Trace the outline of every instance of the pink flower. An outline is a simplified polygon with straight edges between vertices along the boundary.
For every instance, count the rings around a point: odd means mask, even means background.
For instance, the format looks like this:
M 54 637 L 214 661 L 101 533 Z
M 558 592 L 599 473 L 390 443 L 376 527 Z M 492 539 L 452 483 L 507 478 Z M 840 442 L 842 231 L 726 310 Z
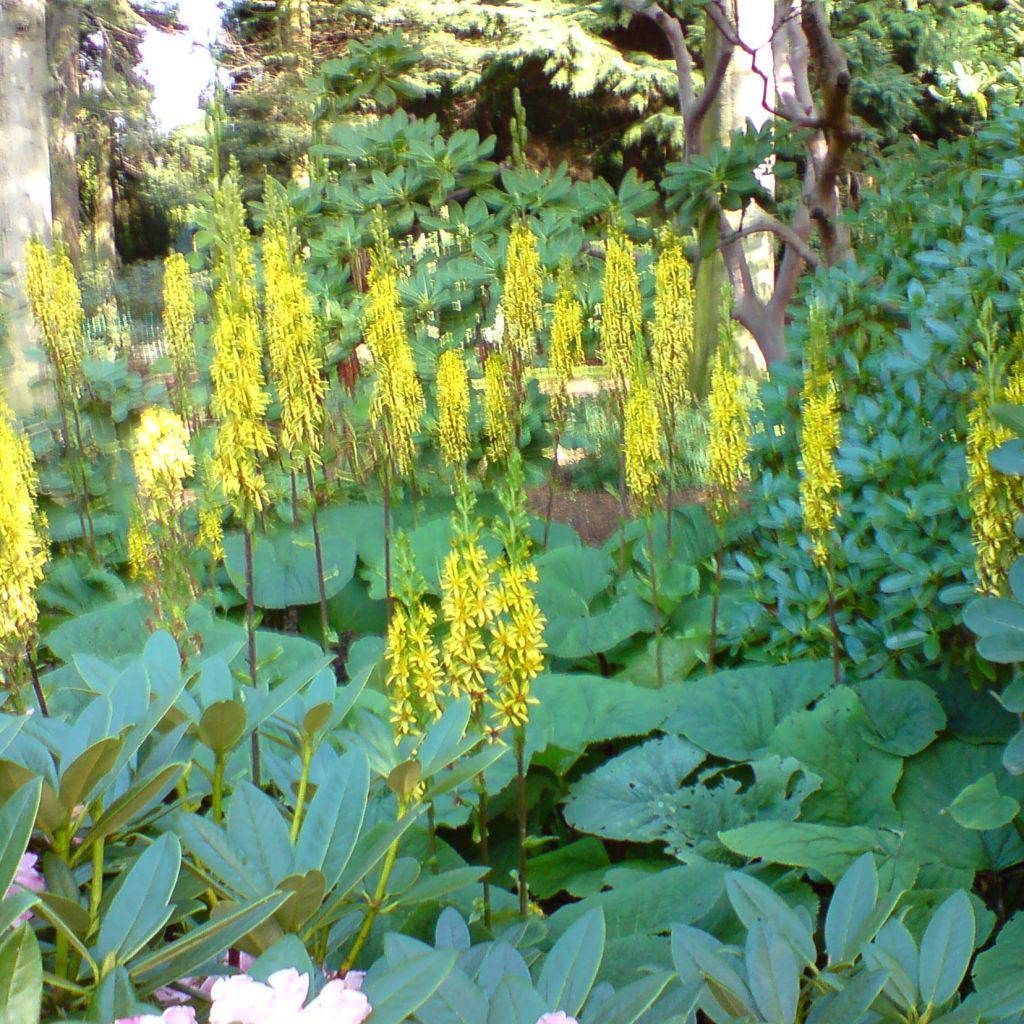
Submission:
M 347 986 L 348 977 L 344 979 L 337 979 L 328 983 L 314 1000 L 303 1010 L 298 1019 L 304 1024 L 362 1024 L 370 1014 L 372 1009 L 366 996 L 362 992 Z M 356 980 L 361 985 L 362 977 Z
M 195 1011 L 189 1007 L 172 1007 L 167 1009 L 159 1016 L 146 1014 L 132 1017 L 119 1019 L 113 1024 L 196 1024 Z
M 246 975 L 218 979 L 212 988 L 209 1024 L 282 1024 L 286 1021 L 296 1024 L 362 1024 L 370 1014 L 371 1008 L 366 996 L 354 987 L 363 981 L 360 975 L 332 980 L 309 1005 L 302 1008 L 309 989 L 309 977 L 293 969 L 286 969 L 272 974 L 265 985 Z
M 545 1013 L 538 1019 L 537 1024 L 578 1024 L 576 1019 L 568 1015 L 563 1011 Z
M 21 858 L 15 876 L 14 883 L 5 895 L 13 895 L 20 889 L 38 893 L 45 890 L 45 883 L 43 878 L 35 867 L 38 859 L 36 854 L 25 853 Z M 16 924 L 29 920 L 32 915 L 28 911 L 19 916 L 15 923 Z

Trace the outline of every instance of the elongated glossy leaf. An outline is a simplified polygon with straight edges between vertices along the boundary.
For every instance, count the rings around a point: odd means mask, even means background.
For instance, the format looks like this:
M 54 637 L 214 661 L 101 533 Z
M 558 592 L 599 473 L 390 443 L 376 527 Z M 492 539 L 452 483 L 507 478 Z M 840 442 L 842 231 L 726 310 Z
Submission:
M 855 976 L 843 990 L 834 996 L 820 1000 L 807 1018 L 807 1024 L 849 1024 L 853 1021 L 861 1021 L 863 1016 L 881 992 L 887 980 L 886 971 L 865 971 Z
M 935 912 L 921 940 L 920 951 L 919 984 L 922 1001 L 929 1007 L 942 1005 L 957 991 L 967 970 L 974 949 L 975 917 L 969 898 L 963 891 L 956 891 Z
M 801 917 L 793 910 L 768 886 L 749 875 L 739 872 L 732 872 L 727 876 L 726 889 L 731 903 L 737 915 L 748 930 L 758 922 L 769 923 L 779 936 L 785 940 L 804 964 L 813 964 L 817 956 L 813 935 Z
M 249 871 L 268 890 L 276 881 L 292 872 L 294 863 L 294 853 L 287 827 L 276 803 L 260 790 L 245 781 L 235 786 L 226 817 L 228 837 L 245 862 Z
M 843 876 L 836 888 L 830 902 L 824 925 L 824 936 L 830 964 L 851 962 L 860 947 L 873 936 L 867 933 L 878 894 L 878 875 L 872 854 L 864 854 L 856 860 Z
M 43 976 L 39 947 L 34 934 L 28 925 L 22 925 L 0 944 L 0 1024 L 37 1024 L 40 1018 Z
M 800 984 L 800 970 L 791 947 L 768 923 L 758 922 L 748 932 L 745 954 L 748 979 L 752 994 L 762 1019 L 773 1024 L 793 1024 L 796 1016 Z
M 367 975 L 362 988 L 372 1005 L 375 1024 L 400 1024 L 415 1013 L 441 986 L 457 962 L 457 953 L 453 950 L 431 950 L 394 966 L 377 964 Z
M 651 1008 L 673 979 L 672 972 L 655 972 L 624 987 L 599 1005 L 594 1013 L 584 1017 L 585 1024 L 633 1024 Z
M 118 737 L 107 737 L 90 746 L 61 772 L 59 799 L 66 814 L 70 816 L 74 808 L 86 801 L 100 781 L 113 767 L 120 753 L 123 741 Z
M 41 797 L 42 780 L 38 778 L 23 785 L 8 798 L 0 811 L 0 887 L 0 900 L 13 884 L 20 862 L 32 833 Z
M 603 957 L 606 931 L 603 913 L 598 907 L 582 917 L 566 930 L 547 954 L 538 981 L 538 990 L 551 1010 L 562 1010 L 571 1016 L 577 1015 L 596 979 Z
M 496 988 L 491 997 L 489 1010 L 485 1024 L 535 1024 L 547 1010 L 546 1002 L 527 981 L 517 976 L 510 975 L 503 978 Z

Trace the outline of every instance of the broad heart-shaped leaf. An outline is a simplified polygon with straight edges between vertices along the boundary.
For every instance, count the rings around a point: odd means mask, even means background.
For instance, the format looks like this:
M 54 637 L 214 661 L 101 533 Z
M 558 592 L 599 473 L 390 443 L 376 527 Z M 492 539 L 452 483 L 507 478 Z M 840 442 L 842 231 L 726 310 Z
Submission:
M 967 829 L 983 831 L 1002 827 L 1012 821 L 1020 811 L 1020 804 L 1011 797 L 1002 795 L 998 790 L 994 773 L 990 773 L 968 786 L 960 793 L 949 807 L 949 812 L 957 823 Z
M 1011 775 L 1018 776 L 1024 775 L 1024 729 L 1020 729 L 1012 736 L 1002 755 L 1002 765 Z
M 775 726 L 792 712 L 803 709 L 817 699 L 832 685 L 832 670 L 828 663 L 819 660 L 769 667 L 755 667 L 719 672 L 707 678 L 687 682 L 675 709 L 664 722 L 664 731 L 681 733 L 694 743 L 713 754 L 734 761 L 744 761 L 766 754 Z
M 96 960 L 102 964 L 112 954 L 120 964 L 126 962 L 147 943 L 165 924 L 172 911 L 169 901 L 177 883 L 181 860 L 181 849 L 177 839 L 172 835 L 165 833 L 147 848 L 122 879 L 104 915 L 95 947 Z
M 5 1024 L 39 1024 L 43 992 L 43 971 L 39 947 L 34 933 L 27 924 L 23 924 L 0 942 L 0 1023 Z
M 944 738 L 905 763 L 902 780 L 896 793 L 896 804 L 902 817 L 904 834 L 903 848 L 906 855 L 923 863 L 933 863 L 971 871 L 1000 870 L 1024 860 L 1024 843 L 1010 825 L 981 833 L 963 828 L 947 810 L 964 789 L 990 773 L 995 773 L 1000 780 L 1000 792 L 1019 801 L 1024 800 L 1024 779 L 1002 773 L 1000 746 L 993 744 L 973 744 Z
M 897 825 L 898 819 L 892 797 L 902 773 L 903 762 L 900 758 L 865 744 L 864 735 L 874 729 L 857 694 L 847 687 L 836 687 L 811 710 L 792 713 L 776 727 L 770 746 L 774 752 L 795 757 L 822 780 L 819 789 L 807 798 L 801 811 L 803 819 L 845 825 Z
M 1002 928 L 994 945 L 977 957 L 972 970 L 972 981 L 979 999 L 988 1007 L 998 1003 L 1002 1012 L 987 1012 L 984 1019 L 998 1019 L 1003 1016 L 1012 1017 L 1024 1010 L 1024 973 L 1020 968 L 1020 951 L 1024 944 L 1024 913 L 1018 912 Z
M 21 861 L 34 827 L 41 796 L 42 780 L 38 778 L 28 782 L 15 791 L 4 803 L 0 812 L 0 866 L 0 902 L 13 884 Z
M 949 896 L 934 914 L 925 931 L 920 944 L 919 985 L 922 1000 L 928 1008 L 945 1004 L 958 989 L 966 973 L 973 952 L 976 927 L 974 912 L 969 898 L 961 889 Z
M 361 831 L 365 814 L 369 787 L 369 765 L 362 751 L 353 749 L 341 757 L 334 766 L 330 784 L 318 786 L 304 818 L 295 849 L 295 862 L 300 871 L 315 868 L 323 872 L 328 892 L 332 889 L 348 863 Z
M 803 964 L 813 964 L 817 956 L 816 948 L 810 928 L 792 908 L 768 886 L 750 875 L 740 872 L 732 872 L 727 876 L 726 887 L 730 902 L 741 922 L 749 929 L 759 922 L 769 923 L 779 937 L 786 941 Z
M 78 652 L 101 655 L 105 660 L 112 660 L 122 655 L 141 653 L 149 636 L 145 621 L 150 613 L 141 597 L 104 604 L 67 620 L 43 637 L 45 643 L 60 661 L 70 662 Z
M 379 960 L 368 972 L 362 988 L 373 1007 L 374 1020 L 379 1024 L 399 1024 L 411 1016 L 438 990 L 455 966 L 459 955 L 453 950 L 430 950 L 418 956 L 407 959 L 394 966 Z
M 528 875 L 531 892 L 542 899 L 547 899 L 563 891 L 580 898 L 599 892 L 603 887 L 604 873 L 611 865 L 604 843 L 593 837 L 587 837 L 573 842 L 565 843 L 529 859 L 528 864 Z
M 521 978 L 509 975 L 500 982 L 491 997 L 489 1010 L 485 1024 L 535 1024 L 548 1010 L 545 1001 L 528 982 Z
M 870 721 L 870 729 L 865 732 L 864 739 L 873 746 L 892 754 L 907 757 L 918 753 L 931 743 L 946 724 L 946 716 L 933 688 L 916 680 L 889 678 L 876 678 L 853 686 Z
M 614 568 L 613 559 L 606 552 L 590 547 L 562 547 L 544 552 L 535 559 L 540 579 L 536 591 L 538 603 L 547 618 L 585 614 L 592 601 L 611 584 Z
M 651 607 L 634 594 L 628 593 L 613 600 L 606 609 L 595 611 L 586 610 L 575 615 L 558 615 L 550 617 L 545 628 L 545 638 L 550 656 L 568 659 L 583 658 L 608 651 L 639 633 L 653 633 L 653 621 Z
M 678 737 L 666 736 L 650 740 L 610 760 L 574 785 L 565 808 L 565 819 L 576 829 L 614 839 L 638 841 L 653 841 L 662 837 L 672 821 L 672 798 L 680 789 L 683 783 L 705 760 L 705 752 Z
M 300 526 L 256 536 L 253 548 L 253 587 L 255 604 L 261 608 L 278 609 L 314 604 L 319 601 L 319 583 L 311 527 Z M 322 534 L 321 543 L 325 592 L 329 598 L 338 593 L 351 579 L 355 571 L 356 547 L 349 539 L 332 534 Z M 246 574 L 243 537 L 239 534 L 229 534 L 224 539 L 225 565 L 232 583 L 240 593 L 245 593 Z
M 757 921 L 748 931 L 745 953 L 745 960 L 750 989 L 762 1019 L 773 1024 L 791 1024 L 795 1021 L 800 985 L 800 972 L 792 948 L 767 922 Z
M 847 870 L 836 887 L 829 905 L 824 924 L 824 937 L 830 965 L 851 962 L 863 944 L 871 938 L 870 926 L 878 895 L 878 875 L 872 854 L 864 854 Z
M 598 907 L 583 916 L 562 934 L 545 958 L 537 985 L 538 991 L 551 1011 L 561 1010 L 575 1017 L 583 1005 L 597 976 L 604 953 L 605 937 L 605 922 L 603 913 Z
M 280 813 L 278 804 L 260 790 L 246 782 L 240 782 L 235 788 L 230 801 L 226 817 L 227 834 L 234 847 L 244 859 L 250 872 L 268 889 L 279 879 L 291 873 L 294 862 L 294 853 L 287 827 Z
M 139 993 L 143 996 L 179 978 L 189 975 L 218 957 L 269 918 L 289 898 L 289 894 L 274 892 L 250 903 L 234 908 L 204 925 L 185 933 L 181 938 L 138 959 L 130 967 L 130 976 Z

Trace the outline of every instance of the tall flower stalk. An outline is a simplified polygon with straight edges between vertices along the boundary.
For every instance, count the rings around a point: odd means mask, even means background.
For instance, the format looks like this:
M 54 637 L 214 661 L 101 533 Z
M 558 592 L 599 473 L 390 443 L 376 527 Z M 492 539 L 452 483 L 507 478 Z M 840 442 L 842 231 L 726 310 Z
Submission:
M 447 349 L 438 358 L 436 382 L 438 421 L 438 438 L 443 463 L 451 470 L 457 482 L 464 474 L 471 447 L 469 428 L 469 416 L 471 405 L 469 378 L 461 351 L 457 349 Z
M 16 702 L 20 702 L 19 683 L 22 666 L 27 666 L 40 711 L 45 715 L 48 709 L 35 664 L 35 639 L 38 610 L 35 594 L 48 560 L 45 519 L 37 506 L 37 479 L 28 440 L 16 427 L 13 415 L 4 402 L 0 399 L 0 668 Z
M 654 320 L 651 326 L 653 379 L 666 458 L 666 540 L 671 547 L 673 485 L 676 472 L 676 442 L 680 411 L 691 401 L 687 384 L 693 346 L 694 304 L 691 268 L 683 253 L 681 241 L 677 235 L 667 230 L 662 236 L 661 250 L 655 266 Z
M 263 245 L 265 292 L 265 323 L 272 381 L 281 404 L 280 446 L 290 465 L 293 483 L 293 513 L 297 513 L 294 482 L 297 472 L 305 475 L 309 494 L 311 523 L 318 580 L 322 644 L 325 651 L 330 647 L 330 633 L 315 483 L 315 468 L 321 465 L 324 440 L 324 402 L 326 390 L 323 357 L 318 341 L 313 306 L 301 260 L 286 192 L 278 182 L 268 176 L 265 188 L 267 217 Z
M 719 541 L 717 551 L 710 631 L 708 664 L 709 672 L 714 670 L 717 650 L 718 615 L 720 599 L 726 525 L 739 503 L 742 486 L 749 478 L 748 456 L 750 449 L 750 418 L 743 392 L 742 375 L 739 368 L 734 326 L 731 317 L 731 293 L 726 285 L 723 289 L 719 322 L 719 337 L 712 369 L 709 399 L 709 458 L 710 512 L 718 532 Z
M 31 240 L 26 248 L 26 288 L 34 318 L 40 330 L 44 347 L 53 370 L 56 394 L 66 458 L 82 534 L 91 553 L 95 556 L 95 541 L 78 398 L 83 376 L 82 371 L 84 315 L 78 283 L 67 250 L 58 243 L 52 251 L 37 240 Z
M 379 447 L 378 458 L 384 493 L 385 581 L 388 622 L 393 610 L 391 579 L 392 486 L 413 473 L 416 455 L 415 437 L 425 408 L 423 390 L 417 374 L 412 348 L 408 338 L 398 287 L 398 270 L 384 221 L 378 216 L 377 231 L 378 237 L 363 320 L 363 335 L 375 362 L 376 372 L 370 415 Z
M 196 371 L 196 355 L 194 333 L 196 311 L 189 265 L 184 255 L 180 253 L 174 253 L 165 258 L 163 282 L 163 321 L 174 370 L 173 402 L 175 410 L 184 422 L 194 429 L 195 424 L 191 398 L 191 383 Z
M 493 351 L 487 356 L 484 366 L 484 395 L 485 429 L 487 440 L 487 454 L 489 461 L 502 465 L 507 464 L 516 449 L 513 424 L 514 416 L 514 400 L 505 358 L 502 353 Z
M 215 281 L 211 411 L 218 421 L 213 470 L 222 491 L 242 525 L 246 574 L 246 614 L 249 672 L 253 685 L 257 685 L 252 549 L 256 516 L 262 514 L 269 497 L 262 464 L 272 451 L 273 440 L 265 419 L 270 400 L 266 388 L 251 239 L 246 225 L 240 187 L 230 172 L 222 181 L 214 196 L 215 253 L 214 264 Z M 252 764 L 254 784 L 260 784 L 260 763 L 258 730 L 252 732 Z
M 842 485 L 835 458 L 840 442 L 840 414 L 838 392 L 828 359 L 828 326 L 823 308 L 816 304 L 811 307 L 801 403 L 801 425 L 800 442 L 802 469 L 800 491 L 804 528 L 811 540 L 814 564 L 825 572 L 827 581 L 834 678 L 837 685 L 840 681 L 840 650 L 835 598 L 835 573 L 832 552 L 833 531 L 839 510 L 838 495 Z

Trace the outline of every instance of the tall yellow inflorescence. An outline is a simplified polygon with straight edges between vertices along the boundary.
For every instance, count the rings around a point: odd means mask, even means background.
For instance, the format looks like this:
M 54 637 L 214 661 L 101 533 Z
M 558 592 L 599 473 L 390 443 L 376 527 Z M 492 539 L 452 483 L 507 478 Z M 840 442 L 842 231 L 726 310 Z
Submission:
M 399 476 L 407 476 L 413 470 L 416 455 L 415 438 L 425 406 L 422 386 L 417 375 L 413 353 L 407 334 L 398 288 L 397 271 L 392 254 L 379 247 L 370 276 L 370 285 L 363 317 L 363 334 L 375 362 L 376 376 L 370 413 L 372 424 L 378 428 L 388 463 Z
M 675 233 L 667 232 L 662 236 L 662 248 L 655 266 L 655 286 L 654 319 L 651 326 L 652 342 L 651 355 L 654 383 L 659 409 L 666 426 L 675 422 L 678 412 L 689 400 L 687 383 L 693 343 L 694 320 L 693 291 L 691 268 L 683 253 L 681 241 Z
M 632 247 L 624 231 L 618 227 L 611 230 L 607 241 L 601 312 L 600 339 L 603 360 L 612 378 L 623 392 L 632 376 L 637 342 L 642 333 L 642 307 L 639 278 Z
M 239 517 L 246 522 L 268 502 L 268 491 L 261 461 L 269 455 L 274 443 L 265 419 L 270 400 L 266 388 L 251 239 L 247 228 L 240 189 L 232 174 L 224 178 L 214 197 L 215 251 L 214 272 L 215 276 L 212 381 L 211 411 L 218 421 L 215 455 L 216 476 L 221 489 Z
M 504 318 L 503 350 L 510 356 L 519 360 L 524 367 L 531 364 L 535 351 L 537 336 L 542 324 L 542 295 L 543 283 L 540 260 L 534 234 L 527 223 L 518 221 L 512 227 L 509 236 L 501 306 Z
M 711 514 L 720 525 L 736 506 L 742 485 L 750 477 L 747 459 L 750 449 L 750 415 L 743 395 L 742 376 L 739 369 L 729 291 L 727 287 L 723 292 L 722 307 L 719 319 L 719 339 L 713 362 L 709 400 L 709 482 L 711 486 Z
M 644 367 L 634 376 L 626 406 L 624 446 L 625 450 L 625 474 L 627 486 L 633 499 L 642 510 L 648 512 L 652 510 L 664 465 L 660 443 L 660 427 L 657 403 L 649 374 Z
M 550 401 L 552 416 L 559 429 L 564 429 L 566 415 L 570 403 L 568 385 L 573 376 L 575 366 L 584 363 L 582 339 L 583 335 L 583 309 L 576 293 L 576 283 L 570 258 L 566 257 L 560 265 L 550 333 L 549 368 L 551 375 L 551 388 Z
M 164 307 L 163 322 L 175 373 L 175 385 L 174 393 L 175 411 L 187 422 L 191 412 L 189 398 L 190 385 L 196 368 L 196 356 L 194 334 L 196 313 L 190 269 L 185 256 L 180 253 L 172 253 L 164 261 L 163 292 Z
M 505 360 L 500 353 L 492 352 L 486 359 L 484 370 L 484 393 L 485 427 L 488 440 L 487 452 L 489 460 L 503 464 L 507 462 L 514 448 L 513 403 Z
M 79 287 L 70 259 L 65 248 L 58 244 L 52 251 L 37 240 L 31 240 L 26 248 L 26 289 L 35 320 L 39 327 L 45 349 L 56 373 L 58 389 L 70 396 L 76 392 L 81 370 L 84 318 Z
M 13 415 L 4 403 L 0 400 L 0 662 L 9 680 L 16 678 L 26 650 L 33 643 L 38 614 L 35 592 L 42 579 L 48 556 L 44 520 L 37 507 L 37 478 L 28 441 L 15 426 Z
M 461 351 L 456 349 L 448 349 L 439 355 L 436 375 L 438 418 L 438 435 L 443 462 L 451 468 L 460 471 L 464 469 L 470 453 L 471 443 L 469 428 L 470 399 L 469 378 Z
M 800 489 L 804 528 L 812 542 L 812 557 L 819 567 L 827 566 L 829 559 L 828 540 L 832 532 L 839 510 L 838 496 L 842 485 L 835 458 L 840 442 L 840 414 L 838 393 L 828 361 L 828 326 L 824 310 L 816 303 L 810 310 L 809 331 L 801 405 L 801 427 L 800 444 L 802 463 L 802 475 Z
M 194 472 L 194 460 L 188 448 L 188 431 L 182 419 L 175 413 L 162 407 L 152 407 L 143 412 L 135 434 L 132 458 L 138 489 L 138 501 L 147 521 L 170 525 L 175 522 L 185 505 L 185 481 Z
M 214 463 L 208 455 L 203 460 L 201 466 L 197 517 L 198 523 L 196 543 L 199 548 L 207 552 L 214 563 L 224 559 L 223 536 L 223 510 L 218 497 Z
M 430 632 L 437 615 L 424 599 L 425 585 L 416 568 L 411 546 L 403 533 L 396 540 L 398 590 L 388 630 L 385 653 L 387 669 L 386 684 L 391 710 L 390 716 L 396 743 L 407 735 L 418 734 L 428 724 L 440 716 L 443 684 L 440 656 Z
M 488 632 L 495 613 L 491 562 L 480 541 L 481 525 L 474 515 L 475 503 L 464 478 L 458 486 L 451 548 L 445 559 L 441 577 L 442 590 L 441 611 L 448 631 L 442 643 L 442 664 L 452 697 L 457 700 L 464 695 L 469 696 L 475 718 L 482 724 L 484 704 L 488 693 L 488 679 L 494 668 L 488 650 Z
M 272 378 L 281 406 L 281 444 L 297 469 L 305 466 L 307 458 L 313 464 L 319 464 L 323 445 L 325 383 L 323 373 L 323 358 L 318 341 L 312 300 L 299 256 L 286 191 L 275 179 L 268 178 L 264 194 L 267 216 L 263 242 L 266 337 Z

